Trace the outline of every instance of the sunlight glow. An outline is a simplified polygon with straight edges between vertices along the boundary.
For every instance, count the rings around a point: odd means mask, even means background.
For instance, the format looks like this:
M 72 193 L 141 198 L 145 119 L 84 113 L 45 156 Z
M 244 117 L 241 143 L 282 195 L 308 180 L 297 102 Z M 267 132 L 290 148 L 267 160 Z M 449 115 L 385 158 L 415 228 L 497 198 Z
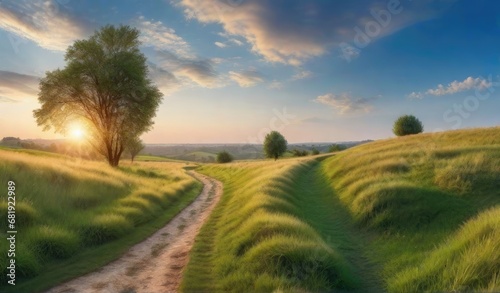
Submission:
M 71 136 L 76 139 L 82 139 L 84 136 L 84 131 L 80 128 L 77 127 L 75 128 L 71 131 Z

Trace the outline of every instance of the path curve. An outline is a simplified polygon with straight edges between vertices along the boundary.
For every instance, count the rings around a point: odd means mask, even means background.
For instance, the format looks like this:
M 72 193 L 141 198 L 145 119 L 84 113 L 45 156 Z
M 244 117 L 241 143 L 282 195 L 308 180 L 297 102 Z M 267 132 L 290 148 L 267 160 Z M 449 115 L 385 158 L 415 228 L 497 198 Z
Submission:
M 162 228 L 142 242 L 134 246 L 120 258 L 95 271 L 62 284 L 50 289 L 45 293 L 96 293 L 107 292 L 111 293 L 122 292 L 147 293 L 166 292 L 177 292 L 182 279 L 182 273 L 189 260 L 189 253 L 194 243 L 195 238 L 204 222 L 205 222 L 222 195 L 222 183 L 212 178 L 193 171 L 187 171 L 190 175 L 202 182 L 204 186 L 202 192 L 189 206 L 184 209 Z

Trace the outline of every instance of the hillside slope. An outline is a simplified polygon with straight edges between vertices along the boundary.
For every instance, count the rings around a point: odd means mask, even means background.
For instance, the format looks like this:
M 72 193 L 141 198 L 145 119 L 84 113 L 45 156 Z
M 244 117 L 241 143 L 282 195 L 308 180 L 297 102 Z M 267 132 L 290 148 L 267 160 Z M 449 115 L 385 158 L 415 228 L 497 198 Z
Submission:
M 129 247 L 145 238 L 161 227 L 177 213 L 191 202 L 201 189 L 201 184 L 183 171 L 184 163 L 136 163 L 132 165 L 125 163 L 118 169 L 110 167 L 104 163 L 73 159 L 58 155 L 35 151 L 26 151 L 0 150 L 0 185 L 7 190 L 8 181 L 15 182 L 16 206 L 16 219 L 15 228 L 18 232 L 16 236 L 16 286 L 8 287 L 17 292 L 35 292 L 99 267 L 117 257 Z M 0 237 L 6 239 L 8 205 L 6 195 L 0 199 L 1 228 Z M 5 268 L 8 262 L 6 245 L 0 245 L 0 265 Z M 2 274 L 0 278 L 2 291 L 6 289 L 6 275 Z
M 434 134 L 424 134 L 380 141 L 360 146 L 339 154 L 325 161 L 323 168 L 340 199 L 349 210 L 359 228 L 373 235 L 372 256 L 383 268 L 382 278 L 389 292 L 454 291 L 500 291 L 500 128 L 489 128 L 454 131 Z
M 500 128 L 455 131 L 437 134 L 425 134 L 373 142 L 326 157 L 250 162 L 203 166 L 199 171 L 216 178 L 224 183 L 224 196 L 197 238 L 182 286 L 184 292 L 215 291 L 256 291 L 263 292 L 284 291 L 288 292 L 345 290 L 352 292 L 491 291 L 500 291 Z

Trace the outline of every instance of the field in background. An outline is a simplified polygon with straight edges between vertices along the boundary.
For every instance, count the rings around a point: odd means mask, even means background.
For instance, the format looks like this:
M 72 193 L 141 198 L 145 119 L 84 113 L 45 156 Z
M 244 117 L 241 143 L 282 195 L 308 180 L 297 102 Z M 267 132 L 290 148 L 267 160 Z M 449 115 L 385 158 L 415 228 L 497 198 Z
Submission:
M 243 162 L 224 165 L 208 165 L 201 167 L 199 171 L 222 181 L 225 187 L 223 198 L 197 238 L 182 287 L 187 292 L 210 291 L 253 291 L 270 292 L 275 290 L 292 291 L 324 291 L 328 290 L 410 292 L 435 291 L 500 291 L 500 128 L 456 131 L 436 134 L 425 134 L 376 142 L 356 147 L 327 158 L 322 157 L 273 161 Z
M 194 199 L 201 189 L 201 184 L 186 174 L 183 169 L 189 164 L 172 162 L 152 163 L 141 162 L 131 165 L 124 161 L 119 169 L 113 169 L 104 163 L 73 159 L 60 155 L 28 150 L 0 150 L 0 186 L 7 188 L 7 182 L 12 179 L 16 184 L 16 222 L 17 238 L 16 256 L 17 284 L 14 291 L 38 291 L 99 267 L 117 257 L 129 247 L 145 238 L 161 227 Z M 2 197 L 0 201 L 1 227 L 0 237 L 6 239 L 6 226 L 7 197 Z M 3 244 L 0 248 L 0 265 L 7 268 L 7 246 Z M 0 278 L 3 287 L 6 282 L 6 277 L 4 273 Z

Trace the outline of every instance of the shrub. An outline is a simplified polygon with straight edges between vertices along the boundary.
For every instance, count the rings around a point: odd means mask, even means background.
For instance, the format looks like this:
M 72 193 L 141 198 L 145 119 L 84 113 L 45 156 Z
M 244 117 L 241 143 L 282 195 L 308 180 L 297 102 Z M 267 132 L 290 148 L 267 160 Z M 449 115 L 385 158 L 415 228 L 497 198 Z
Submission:
M 416 116 L 410 115 L 406 115 L 399 117 L 395 122 L 393 127 L 393 131 L 395 135 L 400 136 L 404 136 L 408 135 L 417 134 L 423 132 L 423 126 L 420 120 L 415 117 Z
M 334 152 L 341 151 L 347 148 L 343 145 L 338 144 L 334 144 L 329 147 L 329 152 Z
M 301 157 L 309 155 L 307 154 L 309 153 L 305 150 L 301 150 L 303 151 L 297 149 L 293 149 L 295 150 L 292 150 L 292 155 L 295 157 Z
M 231 154 L 226 151 L 222 151 L 217 154 L 217 159 L 216 159 L 218 163 L 225 163 L 232 162 L 233 160 L 233 158 Z
M 318 149 L 314 148 L 313 148 L 311 152 L 313 154 L 311 155 L 316 155 L 320 154 L 320 151 Z

